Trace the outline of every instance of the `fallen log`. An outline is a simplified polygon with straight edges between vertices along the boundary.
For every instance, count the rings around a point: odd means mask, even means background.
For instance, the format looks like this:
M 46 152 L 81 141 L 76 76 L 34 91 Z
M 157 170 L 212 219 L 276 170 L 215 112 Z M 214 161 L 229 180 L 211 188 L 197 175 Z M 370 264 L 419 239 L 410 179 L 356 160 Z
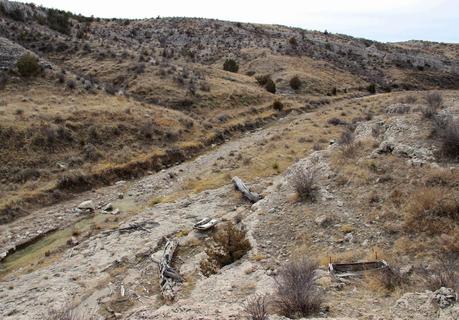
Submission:
M 158 263 L 159 267 L 160 287 L 162 295 L 166 300 L 171 301 L 175 298 L 175 294 L 173 289 L 177 281 L 181 283 L 182 279 L 180 276 L 170 265 L 172 261 L 174 253 L 178 245 L 178 242 L 173 240 L 168 240 L 165 247 L 163 255 L 161 259 Z
M 236 176 L 232 178 L 232 181 L 237 189 L 250 201 L 253 203 L 255 203 L 261 199 L 262 197 L 258 194 L 250 191 L 250 190 L 239 177 Z

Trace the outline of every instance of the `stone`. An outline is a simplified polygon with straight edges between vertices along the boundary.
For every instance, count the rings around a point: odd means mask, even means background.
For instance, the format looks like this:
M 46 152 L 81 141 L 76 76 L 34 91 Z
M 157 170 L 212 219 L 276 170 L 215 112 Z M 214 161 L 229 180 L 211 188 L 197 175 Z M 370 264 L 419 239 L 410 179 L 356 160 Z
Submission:
M 103 207 L 102 210 L 108 212 L 106 211 L 111 211 L 113 210 L 113 206 L 112 203 L 109 203 Z
M 322 216 L 318 216 L 314 221 L 316 224 L 322 227 L 324 227 L 330 222 L 329 218 L 325 215 L 320 215 Z
M 455 293 L 453 289 L 449 288 L 442 287 L 433 293 L 431 300 L 436 303 L 439 307 L 443 309 L 448 307 L 451 305 L 455 304 L 458 298 L 456 293 Z
M 92 212 L 95 210 L 95 206 L 92 200 L 82 201 L 78 206 L 78 209 L 85 210 Z

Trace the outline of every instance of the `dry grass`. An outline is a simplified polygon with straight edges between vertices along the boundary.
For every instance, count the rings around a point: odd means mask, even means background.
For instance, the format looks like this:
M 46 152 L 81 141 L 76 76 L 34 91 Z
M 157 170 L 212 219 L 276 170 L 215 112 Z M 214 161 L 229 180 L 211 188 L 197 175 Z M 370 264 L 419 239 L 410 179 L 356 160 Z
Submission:
M 405 207 L 405 227 L 408 231 L 425 232 L 432 234 L 446 233 L 453 228 L 459 217 L 459 203 L 457 194 L 448 189 L 436 187 L 429 188 L 425 187 L 418 190 L 410 197 Z

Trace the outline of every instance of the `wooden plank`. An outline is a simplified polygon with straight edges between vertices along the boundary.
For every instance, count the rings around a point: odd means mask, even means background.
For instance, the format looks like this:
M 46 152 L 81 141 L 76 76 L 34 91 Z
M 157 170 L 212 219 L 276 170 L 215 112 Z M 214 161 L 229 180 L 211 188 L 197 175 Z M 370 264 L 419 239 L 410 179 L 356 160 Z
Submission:
M 245 184 L 239 177 L 236 176 L 232 178 L 232 181 L 237 189 L 250 201 L 253 203 L 255 203 L 261 199 L 262 197 L 258 194 L 250 191 L 250 190 Z
M 180 276 L 170 265 L 172 261 L 175 251 L 178 246 L 178 242 L 173 240 L 168 240 L 165 247 L 161 260 L 158 262 L 159 268 L 160 286 L 162 295 L 167 301 L 171 301 L 175 298 L 174 287 L 177 282 L 181 282 L 183 280 Z

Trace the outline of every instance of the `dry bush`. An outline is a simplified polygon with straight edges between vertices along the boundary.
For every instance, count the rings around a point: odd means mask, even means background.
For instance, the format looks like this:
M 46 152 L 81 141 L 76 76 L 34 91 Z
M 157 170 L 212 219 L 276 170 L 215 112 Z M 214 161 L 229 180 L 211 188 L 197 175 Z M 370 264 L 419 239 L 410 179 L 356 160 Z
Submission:
M 419 190 L 412 195 L 405 207 L 405 227 L 411 231 L 426 232 L 430 234 L 435 234 L 444 233 L 454 226 L 454 222 L 459 221 L 459 202 L 457 194 L 451 193 L 447 188 L 441 188 L 435 187 L 433 188 L 424 188 Z
M 269 79 L 271 79 L 271 77 L 268 73 L 268 75 L 261 75 L 256 77 L 256 79 L 259 85 L 261 86 L 265 86 Z
M 273 94 L 277 93 L 276 92 L 276 85 L 274 81 L 270 78 L 269 78 L 265 85 L 264 84 L 264 88 L 267 89 L 265 90 Z
M 352 157 L 355 155 L 356 151 L 357 144 L 355 141 L 355 136 L 353 132 L 348 128 L 346 131 L 342 132 L 342 133 L 338 141 L 338 143 L 341 147 L 341 151 L 343 156 L 348 157 Z
M 214 234 L 213 239 L 215 243 L 214 245 L 210 246 L 205 250 L 208 257 L 206 260 L 201 261 L 200 267 L 204 275 L 208 276 L 217 273 L 219 269 L 236 261 L 243 257 L 251 248 L 250 242 L 246 237 L 246 232 L 240 229 L 231 222 L 227 222 Z
M 451 116 L 441 121 L 435 121 L 434 124 L 435 128 L 433 129 L 441 143 L 441 149 L 440 151 L 444 157 L 456 160 L 459 160 L 459 121 Z
M 256 295 L 248 300 L 244 305 L 244 312 L 249 316 L 247 317 L 251 320 L 268 320 L 267 301 L 267 299 L 265 295 Z
M 327 123 L 335 126 L 340 125 L 346 125 L 347 123 L 347 122 L 339 118 L 335 117 L 329 119 L 328 118 Z
M 319 312 L 322 300 L 319 294 L 318 289 L 314 282 L 315 272 L 317 264 L 305 258 L 301 260 L 289 263 L 280 270 L 278 275 L 275 280 L 276 284 L 275 300 L 274 301 L 279 313 L 289 318 L 300 317 L 306 317 Z
M 298 166 L 292 171 L 291 182 L 299 197 L 304 200 L 314 201 L 316 196 L 317 189 L 316 182 L 316 170 L 313 168 L 305 168 Z
M 443 104 L 443 98 L 440 93 L 437 92 L 433 92 L 426 95 L 425 99 L 429 107 L 430 107 L 435 110 L 439 109 Z
M 289 83 L 291 88 L 294 90 L 298 90 L 301 87 L 302 83 L 298 76 L 295 76 L 291 78 Z
M 403 275 L 399 268 L 391 266 L 386 268 L 377 273 L 377 278 L 379 282 L 382 286 L 384 288 L 387 290 L 392 291 L 408 283 L 408 279 L 406 275 Z
M 22 56 L 21 56 L 17 62 L 16 65 L 18 69 L 19 74 L 24 77 L 30 77 L 36 75 L 40 72 L 40 67 L 39 63 L 38 58 L 31 54 L 26 54 Z
M 281 101 L 277 100 L 275 100 L 272 105 L 273 109 L 279 112 L 283 110 L 284 106 L 284 105 Z
M 459 255 L 456 251 L 456 253 L 450 253 L 443 256 L 438 257 L 438 263 L 431 268 L 427 268 L 423 267 L 419 268 L 418 273 L 421 275 L 429 289 L 434 291 L 442 287 L 451 288 L 458 292 L 459 288 L 459 270 L 457 266 L 459 265 Z
M 421 109 L 421 110 L 423 117 L 426 118 L 430 119 L 434 117 L 437 113 L 438 109 L 442 106 L 443 102 L 443 98 L 442 97 L 439 93 L 435 92 L 426 95 L 425 98 L 427 104 L 428 105 Z

